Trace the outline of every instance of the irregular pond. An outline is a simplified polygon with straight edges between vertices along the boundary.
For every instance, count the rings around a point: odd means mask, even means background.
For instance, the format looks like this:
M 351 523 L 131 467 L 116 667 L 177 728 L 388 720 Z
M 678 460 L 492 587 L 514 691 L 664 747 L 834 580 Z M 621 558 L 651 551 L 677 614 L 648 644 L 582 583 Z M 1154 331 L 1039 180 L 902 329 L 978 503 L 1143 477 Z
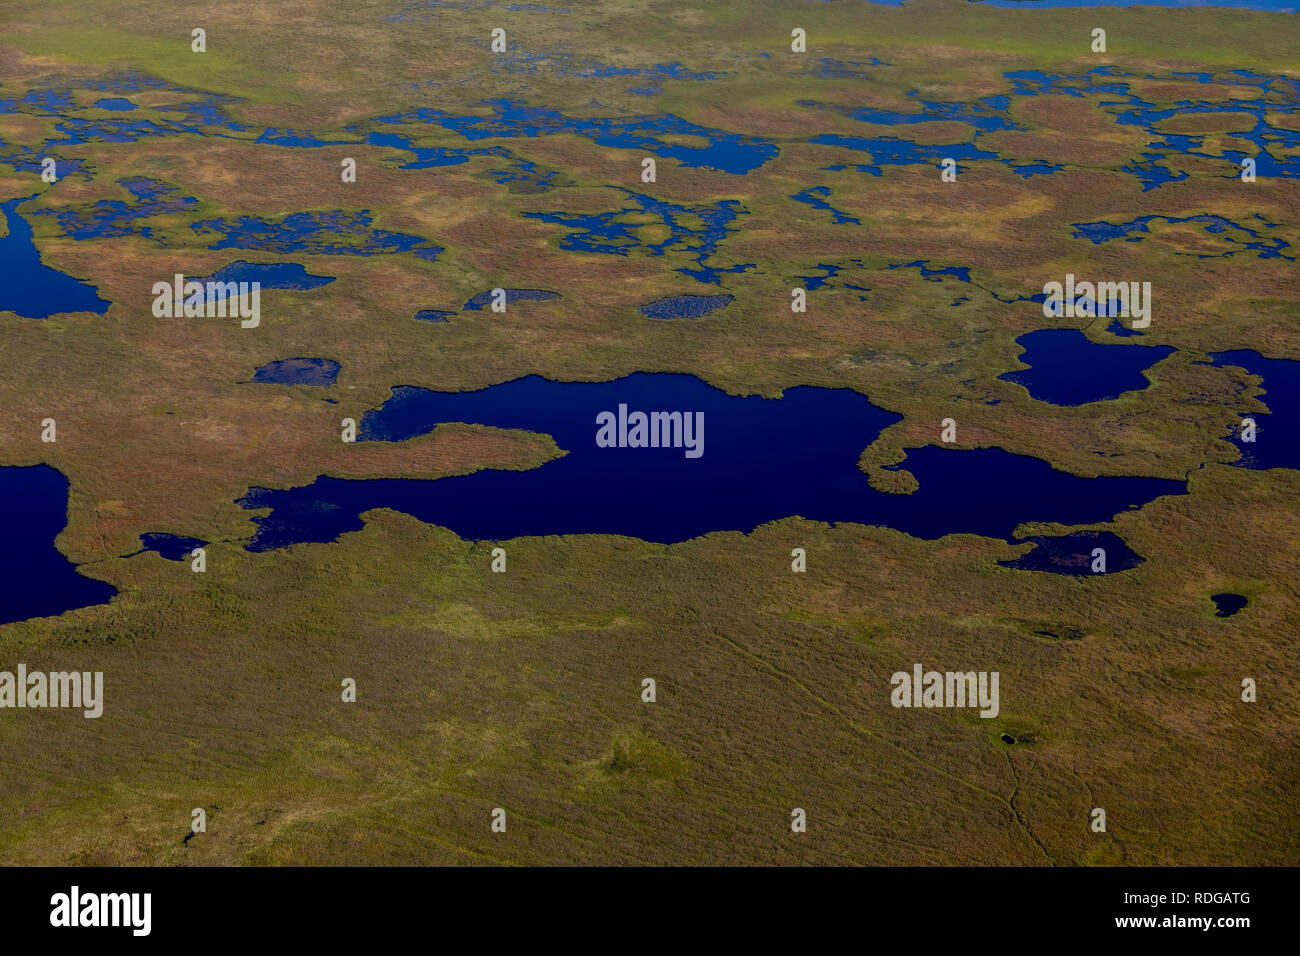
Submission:
M 24 318 L 44 319 L 56 314 L 77 312 L 106 313 L 110 303 L 100 297 L 95 288 L 42 263 L 33 239 L 33 229 L 17 208 L 28 199 L 18 198 L 0 205 L 9 230 L 0 240 L 0 311 L 11 311 Z
M 207 543 L 200 539 L 191 538 L 164 533 L 147 533 L 140 536 L 144 551 L 154 551 L 167 560 L 180 561 L 190 558 L 193 550 L 197 548 L 205 547 Z
M 1142 373 L 1174 351 L 1171 347 L 1093 343 L 1081 331 L 1072 329 L 1055 329 L 1031 332 L 1018 338 L 1017 343 L 1025 349 L 1019 360 L 1031 367 L 1025 370 L 1005 373 L 998 378 L 1023 386 L 1034 399 L 1059 406 L 1075 406 L 1116 398 L 1125 392 L 1145 389 L 1150 384 Z
M 347 480 L 322 477 L 307 486 L 287 490 L 253 489 L 239 502 L 247 509 L 270 508 L 248 549 L 267 550 L 305 541 L 327 541 L 362 527 L 359 515 L 370 508 L 391 508 L 448 528 L 467 539 L 582 533 L 622 534 L 657 542 L 675 542 L 722 530 L 749 532 L 762 523 L 795 515 L 814 520 L 882 525 L 929 539 L 958 531 L 1007 538 L 1018 524 L 1032 519 L 1078 525 L 1110 520 L 1116 513 L 1164 494 L 1185 493 L 1182 482 L 1145 478 L 1081 478 L 1053 470 L 1046 462 L 993 449 L 957 451 L 928 447 L 910 451 L 903 466 L 915 475 L 921 488 L 909 497 L 874 492 L 857 465 L 861 453 L 897 416 L 874 407 L 864 396 L 845 389 L 790 388 L 781 399 L 731 397 L 691 376 L 640 373 L 606 383 L 556 383 L 532 376 L 473 392 L 443 393 L 408 387 L 395 389 L 387 403 L 360 419 L 359 440 L 400 441 L 429 432 L 441 422 L 471 423 L 550 434 L 567 456 L 523 472 L 491 471 L 441 479 Z M 623 411 L 704 413 L 700 456 L 688 458 L 685 429 L 676 434 L 681 447 L 597 447 L 597 415 Z
M 503 298 L 507 307 L 513 303 L 523 301 L 546 301 L 562 298 L 558 293 L 542 290 L 520 289 L 503 289 Z M 493 291 L 488 291 L 478 293 L 469 299 L 463 307 L 464 311 L 480 311 L 492 304 Z
M 1111 532 L 1091 532 L 1055 537 L 1039 537 L 1020 539 L 1015 543 L 1031 543 L 1036 547 L 1018 558 L 1007 562 L 999 562 L 1000 566 L 1020 570 L 1036 571 L 1075 576 L 1089 576 L 1120 572 L 1141 564 L 1143 559 L 1131 550 L 1121 538 Z M 1099 557 L 1104 559 L 1104 572 L 1098 562 Z M 1100 548 L 1105 555 L 1094 554 Z
M 305 267 L 296 263 L 279 263 L 261 264 L 238 260 L 224 267 L 209 277 L 192 277 L 191 281 L 205 284 L 211 282 L 223 285 L 227 283 L 258 282 L 262 290 L 308 291 L 335 282 L 335 277 L 315 275 L 307 272 Z M 216 289 L 216 299 L 224 297 L 226 289 Z
M 328 387 L 334 384 L 341 366 L 335 361 L 317 358 L 294 358 L 272 362 L 258 369 L 251 382 L 277 384 Z
M 60 472 L 46 465 L 28 467 L 0 467 L 0 516 L 4 521 L 5 532 L 0 549 L 0 567 L 6 585 L 0 589 L 0 624 L 38 617 L 57 615 L 70 610 L 108 602 L 117 592 L 110 584 L 85 577 L 55 548 L 54 540 L 66 527 L 69 482 Z
M 1251 415 L 1256 424 L 1254 441 L 1245 441 L 1241 426 L 1233 427 L 1228 440 L 1242 451 L 1242 457 L 1235 465 L 1252 469 L 1286 468 L 1300 469 L 1300 362 L 1282 359 L 1268 359 L 1253 351 L 1237 350 L 1211 354 L 1209 358 L 1214 365 L 1240 367 L 1262 378 L 1264 392 L 1258 399 L 1268 408 L 1268 414 Z
M 1213 594 L 1211 598 L 1216 607 L 1215 613 L 1217 617 L 1231 617 L 1247 606 L 1248 602 L 1247 598 L 1241 595 L 1229 592 Z
M 1224 251 L 1216 254 L 1196 253 L 1197 258 L 1229 258 L 1243 251 L 1254 251 L 1260 259 L 1282 258 L 1294 261 L 1294 257 L 1285 254 L 1291 243 L 1276 236 L 1267 236 L 1249 226 L 1240 224 L 1219 216 L 1200 215 L 1181 218 L 1149 215 L 1121 223 L 1102 221 L 1074 224 L 1076 238 L 1086 238 L 1096 246 L 1117 239 L 1135 243 L 1152 234 L 1150 226 L 1155 222 L 1168 225 L 1191 224 L 1199 226 L 1206 234 L 1218 238 L 1225 247 Z M 1278 229 L 1277 225 L 1270 222 L 1261 215 L 1255 214 L 1253 218 L 1259 221 L 1258 229 Z M 1183 255 L 1193 254 L 1178 252 Z
M 356 211 L 336 210 L 322 213 L 294 213 L 278 219 L 250 216 L 199 221 L 189 226 L 197 235 L 218 238 L 208 248 L 214 250 L 233 248 L 278 253 L 304 253 L 320 255 L 350 255 L 367 256 L 408 252 L 427 261 L 435 261 L 444 249 L 421 237 L 372 228 L 372 212 L 366 210 Z
M 722 200 L 715 204 L 681 206 L 612 186 L 633 203 L 611 212 L 593 214 L 524 212 L 524 217 L 568 227 L 571 231 L 560 239 L 559 246 L 564 250 L 626 256 L 633 252 L 655 257 L 674 252 L 693 257 L 698 268 L 679 268 L 674 270 L 704 283 L 720 285 L 720 275 L 740 273 L 755 268 L 755 264 L 740 264 L 730 267 L 710 266 L 708 262 L 717 252 L 737 217 L 748 214 L 737 200 Z M 643 228 L 648 217 L 655 217 L 668 231 L 667 237 L 652 242 Z

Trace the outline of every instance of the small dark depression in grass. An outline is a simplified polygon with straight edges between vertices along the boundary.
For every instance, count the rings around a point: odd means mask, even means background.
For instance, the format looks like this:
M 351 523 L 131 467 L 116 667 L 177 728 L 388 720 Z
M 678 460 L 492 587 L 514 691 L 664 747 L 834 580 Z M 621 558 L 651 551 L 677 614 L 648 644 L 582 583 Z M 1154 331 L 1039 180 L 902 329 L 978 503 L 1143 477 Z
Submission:
M 1003 733 L 1000 738 L 1002 742 L 1008 745 L 1013 745 L 1016 743 L 1016 739 L 1012 735 Z
M 1230 592 L 1224 592 L 1210 596 L 1216 607 L 1215 615 L 1219 617 L 1230 617 L 1236 614 L 1248 605 L 1247 597 Z
M 140 536 L 143 546 L 142 551 L 154 551 L 167 560 L 181 561 L 190 557 L 194 549 L 206 546 L 207 542 L 198 539 L 164 533 L 147 533 Z
M 271 362 L 257 370 L 252 380 L 255 383 L 260 383 L 328 387 L 334 384 L 340 369 L 340 364 L 332 360 L 317 358 L 293 358 Z
M 649 318 L 661 320 L 684 319 L 695 319 L 721 308 L 733 301 L 734 297 L 727 294 L 713 296 L 683 295 L 667 297 L 640 306 L 639 310 Z
M 1123 393 L 1148 388 L 1149 382 L 1142 373 L 1175 350 L 1166 346 L 1153 346 L 1092 343 L 1081 331 L 1070 329 L 1032 331 L 1016 340 L 1026 350 L 1019 358 L 1029 369 L 1005 373 L 998 378 L 1023 386 L 1034 399 L 1059 406 L 1074 406 L 1116 398 Z
M 559 383 L 532 376 L 473 392 L 449 393 L 399 386 L 384 405 L 360 418 L 359 441 L 402 441 L 430 432 L 441 422 L 461 422 L 549 434 L 568 455 L 528 471 L 483 471 L 435 480 L 407 479 L 345 480 L 324 476 L 307 486 L 284 490 L 252 488 L 240 503 L 248 509 L 269 508 L 249 549 L 266 550 L 306 541 L 333 541 L 340 533 L 361 529 L 360 513 L 385 506 L 448 528 L 467 539 L 497 540 L 520 536 L 587 533 L 621 534 L 667 544 L 716 531 L 751 531 L 760 524 L 791 516 L 892 527 L 926 539 L 962 531 L 1006 539 L 1020 522 L 1038 520 L 1078 525 L 1110 520 L 1117 513 L 1161 495 L 1185 493 L 1182 482 L 1145 478 L 1081 478 L 1053 470 L 1046 462 L 997 449 L 945 450 L 932 446 L 909 451 L 903 465 L 919 479 L 919 491 L 902 497 L 874 491 L 857 465 L 861 452 L 898 416 L 875 407 L 863 396 L 847 389 L 792 387 L 779 399 L 730 396 L 691 376 L 640 373 L 607 383 Z M 634 414 L 677 411 L 677 427 L 660 417 L 655 448 Z M 598 446 L 598 425 L 607 412 L 605 436 L 615 447 Z
M 1127 570 L 1142 563 L 1142 559 L 1128 547 L 1122 539 L 1110 532 L 1082 533 L 1060 537 L 1041 537 L 1024 539 L 1017 543 L 1032 543 L 1034 548 L 1014 561 L 1000 562 L 1000 566 L 1018 570 L 1036 571 L 1075 576 L 1090 576 L 1094 574 L 1107 574 Z
M 55 539 L 66 526 L 69 482 L 60 472 L 46 465 L 28 467 L 0 467 L 0 518 L 4 523 L 5 533 L 0 539 L 0 571 L 6 584 L 0 591 L 0 624 L 36 617 L 51 616 L 90 605 L 107 603 L 117 592 L 109 584 L 82 576 L 73 564 L 55 548 Z

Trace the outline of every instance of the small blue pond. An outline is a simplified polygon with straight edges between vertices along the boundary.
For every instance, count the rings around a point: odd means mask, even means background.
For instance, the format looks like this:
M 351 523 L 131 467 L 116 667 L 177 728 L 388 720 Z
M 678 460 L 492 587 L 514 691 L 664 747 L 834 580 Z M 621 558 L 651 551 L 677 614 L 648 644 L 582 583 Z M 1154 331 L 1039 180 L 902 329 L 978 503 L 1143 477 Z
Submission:
M 660 320 L 683 319 L 695 319 L 728 305 L 735 297 L 725 294 L 715 296 L 681 295 L 662 298 L 639 307 L 640 311 L 647 317 Z
M 258 383 L 328 387 L 334 384 L 340 368 L 340 364 L 332 360 L 317 358 L 294 358 L 272 362 L 258 369 L 251 381 Z
M 1211 598 L 1216 607 L 1215 615 L 1219 617 L 1232 617 L 1249 604 L 1247 598 L 1241 595 L 1229 592 L 1213 594 Z
M 505 303 L 507 307 L 511 304 L 522 301 L 546 301 L 562 298 L 558 293 L 541 290 L 519 289 L 503 289 Z M 463 308 L 466 311 L 479 311 L 491 306 L 494 293 L 490 290 L 475 295 L 467 301 Z
M 163 533 L 147 533 L 140 536 L 144 551 L 154 551 L 167 560 L 180 561 L 190 558 L 194 549 L 206 546 L 207 542 L 197 539 Z
M 1089 576 L 1114 573 L 1130 569 L 1142 563 L 1142 559 L 1128 547 L 1122 539 L 1110 532 L 1080 533 L 1059 537 L 1038 537 L 1022 539 L 1016 543 L 1031 543 L 1036 547 L 1013 561 L 1000 562 L 1001 566 L 1018 570 L 1036 571 L 1075 576 Z M 1105 571 L 1093 571 L 1097 556 L 1092 553 L 1097 549 L 1104 551 Z
M 261 264 L 239 260 L 228 265 L 208 277 L 192 277 L 188 280 L 206 285 L 210 282 L 221 284 L 230 283 L 257 282 L 261 290 L 276 290 L 307 291 L 327 285 L 335 281 L 334 277 L 316 275 L 308 273 L 304 266 L 296 263 L 283 263 Z M 218 301 L 225 296 L 225 288 L 213 289 L 215 295 L 213 301 Z
M 1024 386 L 1033 399 L 1060 406 L 1074 406 L 1116 398 L 1124 392 L 1145 389 L 1149 383 L 1142 373 L 1174 351 L 1171 347 L 1113 344 L 1102 345 L 1091 342 L 1081 331 L 1069 329 L 1035 331 L 1016 339 L 1025 350 L 1019 359 L 1031 368 L 1003 374 L 998 378 Z

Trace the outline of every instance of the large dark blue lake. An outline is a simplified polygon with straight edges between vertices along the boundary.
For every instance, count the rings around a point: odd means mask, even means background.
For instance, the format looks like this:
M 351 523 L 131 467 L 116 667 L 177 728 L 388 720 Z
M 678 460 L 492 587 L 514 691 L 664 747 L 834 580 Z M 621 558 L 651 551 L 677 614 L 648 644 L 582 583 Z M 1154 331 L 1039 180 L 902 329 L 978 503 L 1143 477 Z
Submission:
M 1261 377 L 1264 392 L 1258 399 L 1268 408 L 1268 413 L 1251 416 L 1257 425 L 1253 443 L 1244 441 L 1240 427 L 1234 428 L 1229 439 L 1243 453 L 1238 465 L 1254 469 L 1284 468 L 1300 469 L 1300 362 L 1282 359 L 1268 359 L 1253 351 L 1237 350 L 1209 355 L 1213 365 L 1239 367 Z
M 4 576 L 4 587 L 0 589 L 0 624 L 36 617 L 57 615 L 72 609 L 108 602 L 117 591 L 109 584 L 82 576 L 68 560 L 55 549 L 54 540 L 66 525 L 69 482 L 60 472 L 46 465 L 29 467 L 0 467 L 0 518 L 4 523 L 5 533 L 0 542 L 0 571 Z
M 8 234 L 0 239 L 0 311 L 11 311 L 25 318 L 43 319 L 59 313 L 80 312 L 105 313 L 110 303 L 99 296 L 95 288 L 42 263 L 33 239 L 32 227 L 18 210 L 18 206 L 28 200 L 19 197 L 0 206 L 8 226 Z
M 359 441 L 402 441 L 428 432 L 443 422 L 464 422 L 550 434 L 567 456 L 526 472 L 487 471 L 443 479 L 348 480 L 320 477 L 310 485 L 288 490 L 252 489 L 241 502 L 248 509 L 268 508 L 249 550 L 268 550 L 300 542 L 322 542 L 363 527 L 359 515 L 370 508 L 392 508 L 476 540 L 557 534 L 614 533 L 668 544 L 723 530 L 748 532 L 765 522 L 796 515 L 815 520 L 889 526 L 926 539 L 961 531 L 1007 539 L 1017 525 L 1030 519 L 1075 524 L 1103 521 L 1161 495 L 1185 493 L 1182 482 L 1145 478 L 1081 478 L 1055 471 L 1045 462 L 996 449 L 946 450 L 931 446 L 909 452 L 904 466 L 920 480 L 917 493 L 902 497 L 875 492 L 857 466 L 861 452 L 898 416 L 874 407 L 864 396 L 848 390 L 796 387 L 779 399 L 731 397 L 691 376 L 641 373 L 600 384 L 552 382 L 533 376 L 474 392 L 446 393 L 414 388 L 396 388 L 388 402 L 361 418 Z M 681 447 L 597 447 L 597 416 L 606 411 L 618 416 L 620 404 L 633 411 L 703 412 L 702 455 L 691 459 Z

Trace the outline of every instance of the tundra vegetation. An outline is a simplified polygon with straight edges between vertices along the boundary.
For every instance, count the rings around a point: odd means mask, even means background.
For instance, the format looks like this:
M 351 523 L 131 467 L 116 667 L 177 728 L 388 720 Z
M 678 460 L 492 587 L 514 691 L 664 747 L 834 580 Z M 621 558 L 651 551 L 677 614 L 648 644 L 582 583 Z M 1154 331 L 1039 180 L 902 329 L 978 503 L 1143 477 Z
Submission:
M 1007 10 L 960 2 L 686 4 L 601 0 L 557 6 L 387 0 L 212 5 L 11 0 L 0 40 L 0 203 L 20 198 L 43 263 L 93 286 L 110 307 L 34 320 L 0 309 L 0 466 L 53 465 L 71 481 L 61 553 L 118 592 L 110 603 L 0 626 L 0 671 L 103 672 L 103 713 L 0 709 L 0 859 L 11 863 L 142 864 L 813 863 L 858 864 L 1288 864 L 1298 860 L 1300 471 L 1242 469 L 1229 435 L 1247 415 L 1267 424 L 1267 382 L 1207 355 L 1235 348 L 1300 360 L 1300 192 L 1295 141 L 1252 141 L 1255 103 L 1274 129 L 1297 131 L 1297 17 L 1207 8 Z M 1004 567 L 1030 546 L 963 534 L 925 541 L 883 528 L 787 519 L 668 546 L 601 534 L 472 541 L 385 509 L 337 541 L 250 553 L 254 515 L 236 503 L 251 487 L 286 488 L 333 478 L 426 478 L 541 466 L 565 452 L 549 436 L 455 423 L 403 442 L 340 442 L 340 422 L 381 406 L 397 386 L 469 391 L 533 374 L 560 381 L 606 381 L 636 372 L 689 373 L 732 394 L 774 396 L 799 385 L 854 389 L 902 419 L 861 452 L 862 481 L 901 495 L 913 490 L 907 449 L 998 447 L 1079 476 L 1147 476 L 1187 481 L 1187 489 L 1088 528 L 1025 524 L 1016 537 L 1115 533 L 1143 562 L 1118 573 L 1069 576 Z M 1170 346 L 1140 390 L 1081 406 L 1052 406 L 1000 377 L 1020 368 L 1018 338 L 1041 328 L 1078 328 L 1093 342 Z M 155 316 L 154 283 L 218 275 L 233 263 L 296 263 L 328 285 L 260 289 L 260 321 Z M 1118 338 L 1107 315 L 1044 315 L 1044 284 L 1068 276 L 1142 284 L 1151 320 L 1140 337 Z M 939 672 L 999 674 L 998 710 L 892 706 L 890 676 L 919 662 Z M 329 389 L 251 382 L 259 368 L 305 355 L 339 365 Z M 648 318 L 646 303 L 699 294 L 732 296 L 727 306 L 687 320 Z M 207 541 L 204 572 L 140 547 L 149 532 Z M 1075 234 L 1079 225 L 1150 217 L 1145 232 L 1102 243 Z M 1157 129 L 1119 121 L 1111 85 L 1160 112 Z M 903 165 L 847 143 L 884 137 L 927 158 Z M 524 107 L 555 112 L 540 135 L 511 135 Z M 555 292 L 475 309 L 476 297 L 499 288 Z M 696 160 L 729 149 L 753 161 L 741 175 Z M 1017 96 L 1024 74 L 1078 79 Z M 1246 597 L 1241 612 L 1218 618 L 1212 594 Z M 1260 158 L 1258 180 L 1243 183 L 1235 154 Z M 1194 149 L 1155 148 L 1161 136 L 1196 138 Z M 186 840 L 194 807 L 206 809 L 207 829 Z M 1173 175 L 1153 188 L 1138 173 L 1154 164 Z M 41 180 L 43 153 L 57 155 L 58 181 Z M 505 835 L 489 829 L 495 807 L 510 813 Z M 791 52 L 791 29 L 806 30 L 807 53 Z M 791 832 L 791 808 L 806 810 L 806 833 Z M 1107 53 L 1091 52 L 1096 26 L 1107 29 Z M 130 99 L 131 112 L 96 106 L 107 97 Z

